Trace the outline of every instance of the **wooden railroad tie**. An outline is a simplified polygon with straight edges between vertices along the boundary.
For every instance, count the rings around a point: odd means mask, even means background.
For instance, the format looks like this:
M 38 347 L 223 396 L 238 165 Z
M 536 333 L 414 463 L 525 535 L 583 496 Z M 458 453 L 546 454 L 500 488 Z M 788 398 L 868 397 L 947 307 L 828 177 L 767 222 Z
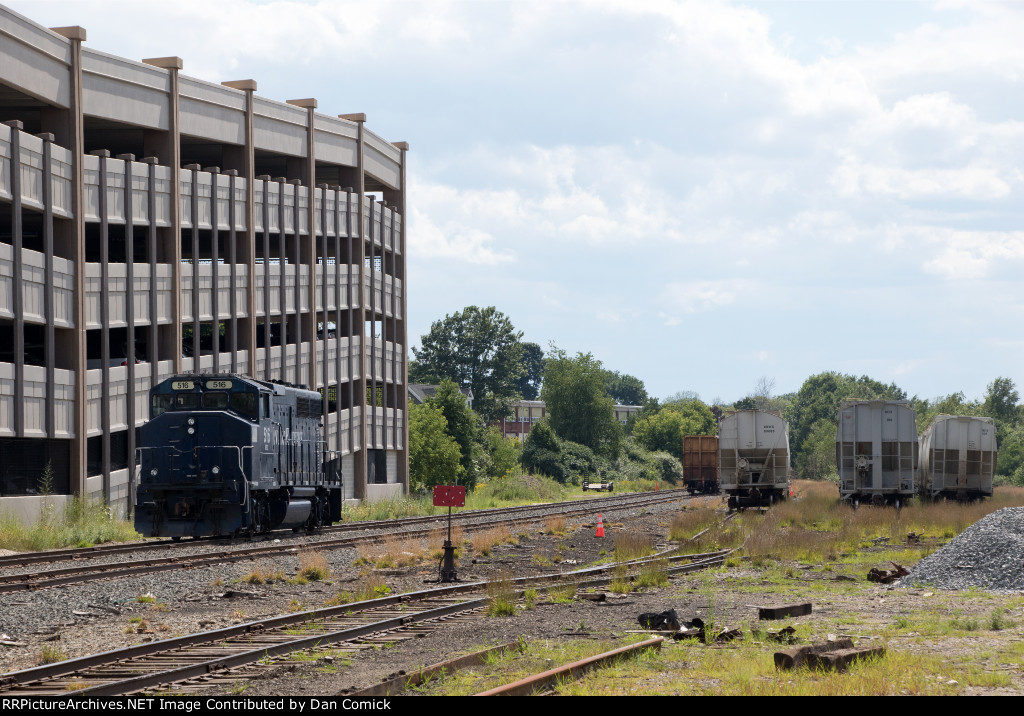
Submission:
M 852 640 L 846 638 L 822 644 L 803 646 L 775 652 L 774 657 L 776 668 L 787 670 L 803 667 L 807 668 L 842 672 L 854 663 L 867 658 L 884 655 L 885 651 L 884 647 L 854 647 Z
M 812 603 L 804 603 L 800 604 L 775 607 L 758 607 L 758 616 L 759 620 L 777 620 L 786 618 L 810 615 L 812 612 Z

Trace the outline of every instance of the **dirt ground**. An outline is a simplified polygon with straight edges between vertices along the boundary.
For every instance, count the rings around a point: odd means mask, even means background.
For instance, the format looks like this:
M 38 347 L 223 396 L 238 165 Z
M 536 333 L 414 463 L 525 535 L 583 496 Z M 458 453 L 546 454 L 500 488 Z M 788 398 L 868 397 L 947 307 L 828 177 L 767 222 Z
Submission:
M 205 694 L 290 695 L 330 696 L 376 683 L 387 677 L 522 637 L 527 640 L 622 639 L 639 628 L 637 614 L 674 609 L 683 620 L 714 613 L 716 624 L 747 630 L 757 623 L 757 607 L 812 602 L 813 614 L 784 622 L 795 626 L 803 643 L 849 635 L 860 645 L 884 644 L 888 650 L 932 654 L 956 663 L 971 662 L 981 671 L 1006 674 L 1008 685 L 966 687 L 961 694 L 1024 694 L 1024 616 L 1024 595 L 995 595 L 979 592 L 943 592 L 922 587 L 904 589 L 868 583 L 864 577 L 870 566 L 888 567 L 884 561 L 873 562 L 870 553 L 863 562 L 827 564 L 741 561 L 721 570 L 675 578 L 664 588 L 624 595 L 611 595 L 603 602 L 579 600 L 566 604 L 549 603 L 542 595 L 533 609 L 520 609 L 511 617 L 472 616 L 455 619 L 427 635 L 391 645 L 381 644 L 344 657 L 325 649 L 320 655 L 291 658 L 235 671 L 203 690 Z M 61 634 L 61 646 L 71 656 L 247 621 L 255 617 L 317 607 L 340 591 L 352 590 L 369 575 L 383 580 L 394 593 L 424 589 L 436 574 L 436 563 L 426 561 L 410 568 L 379 570 L 354 564 L 357 555 L 352 549 L 330 552 L 331 579 L 306 585 L 279 583 L 258 586 L 213 580 L 211 573 L 195 569 L 196 584 L 187 598 L 166 599 L 157 611 L 152 605 L 132 604 L 121 615 L 101 615 Z M 537 526 L 521 532 L 511 524 L 519 543 L 496 546 L 489 556 L 463 556 L 459 563 L 459 579 L 469 581 L 571 570 L 609 559 L 617 534 L 647 534 L 653 543 L 667 546 L 668 524 L 679 506 L 619 515 L 605 514 L 605 538 L 596 538 L 594 521 L 568 526 L 565 535 L 544 534 Z M 28 648 L 5 652 L 4 671 L 32 666 L 45 636 L 34 636 Z M 141 615 L 152 628 L 140 634 L 124 627 Z M 298 564 L 280 564 L 287 573 L 294 573 Z M 993 625 L 994 614 L 1002 615 L 1000 624 Z

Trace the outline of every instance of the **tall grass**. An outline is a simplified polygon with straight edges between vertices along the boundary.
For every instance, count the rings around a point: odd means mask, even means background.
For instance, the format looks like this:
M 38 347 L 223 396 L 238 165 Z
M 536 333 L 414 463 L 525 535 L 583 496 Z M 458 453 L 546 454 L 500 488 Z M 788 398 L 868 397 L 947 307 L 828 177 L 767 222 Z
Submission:
M 614 538 L 614 561 L 621 562 L 639 558 L 655 553 L 652 537 L 645 534 L 634 532 L 616 532 Z
M 109 508 L 100 501 L 74 497 L 62 511 L 44 509 L 39 521 L 29 526 L 24 525 L 20 520 L 9 514 L 0 515 L 0 548 L 22 551 L 31 551 L 76 546 L 84 547 L 107 542 L 140 540 L 141 536 L 136 532 L 130 522 L 113 518 Z
M 798 481 L 799 499 L 779 503 L 763 515 L 751 511 L 744 514 L 739 521 L 744 533 L 743 548 L 747 555 L 756 558 L 774 557 L 808 561 L 833 560 L 845 553 L 854 553 L 877 542 L 886 542 L 891 545 L 903 543 L 909 533 L 924 534 L 930 541 L 918 548 L 923 552 L 931 551 L 938 542 L 955 536 L 986 515 L 1004 507 L 1024 505 L 1024 488 L 997 488 L 993 499 L 971 503 L 914 501 L 903 509 L 863 506 L 856 510 L 838 500 L 838 492 L 833 484 Z

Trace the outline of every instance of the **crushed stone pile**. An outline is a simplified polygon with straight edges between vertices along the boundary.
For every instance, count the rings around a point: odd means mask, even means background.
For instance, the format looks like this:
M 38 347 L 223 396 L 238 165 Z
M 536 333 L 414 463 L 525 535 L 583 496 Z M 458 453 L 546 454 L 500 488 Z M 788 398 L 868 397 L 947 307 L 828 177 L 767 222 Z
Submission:
M 1024 508 L 1002 508 L 981 519 L 940 549 L 917 564 L 897 585 L 903 587 L 927 585 L 942 589 L 963 590 L 973 588 L 996 592 L 1009 592 L 1024 591 Z

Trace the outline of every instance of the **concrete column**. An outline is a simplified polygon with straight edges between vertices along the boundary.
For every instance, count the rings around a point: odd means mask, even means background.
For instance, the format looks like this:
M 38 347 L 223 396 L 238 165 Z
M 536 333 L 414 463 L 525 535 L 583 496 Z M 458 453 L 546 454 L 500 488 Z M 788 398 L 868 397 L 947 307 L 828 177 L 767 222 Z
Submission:
M 75 398 L 73 411 L 74 437 L 72 442 L 70 487 L 73 494 L 84 495 L 87 471 L 87 438 L 86 347 L 85 235 L 84 204 L 84 135 L 82 101 L 82 54 L 81 45 L 86 39 L 86 30 L 78 25 L 50 29 L 70 41 L 71 59 L 69 70 L 68 145 L 71 155 L 72 169 L 71 196 L 74 243 L 73 260 L 75 268 L 74 285 L 74 349 Z
M 353 450 L 353 465 L 355 474 L 353 478 L 354 496 L 358 499 L 364 499 L 366 494 L 367 464 L 367 414 L 366 347 L 365 326 L 366 316 L 363 298 L 363 288 L 366 275 L 365 260 L 365 243 L 367 235 L 366 224 L 364 220 L 365 174 L 365 148 L 364 125 L 367 119 L 364 113 L 338 115 L 340 119 L 357 122 L 358 132 L 357 138 L 358 144 L 355 191 L 357 195 L 356 213 L 352 225 L 358 227 L 359 240 L 355 243 L 357 250 L 351 258 L 358 268 L 358 281 L 357 290 L 360 306 L 354 313 L 358 320 L 357 332 L 360 338 L 360 349 L 357 356 L 358 380 L 354 383 L 352 391 L 352 407 L 359 406 L 361 413 L 358 427 L 360 450 L 358 454 Z
M 311 348 L 308 358 L 308 387 L 312 390 L 316 390 L 318 385 L 318 344 L 316 336 L 317 314 L 316 308 L 317 284 L 316 244 L 315 175 L 315 110 L 318 105 L 317 100 L 313 98 L 287 100 L 288 104 L 306 109 L 307 113 L 306 162 L 303 174 L 303 183 L 308 189 L 307 221 L 309 230 L 305 239 L 300 238 L 300 242 L 306 249 L 299 252 L 307 254 L 310 278 L 307 297 L 311 310 L 304 315 L 299 309 L 300 337 L 306 338 L 310 343 Z M 298 360 L 302 359 L 301 342 L 298 347 Z M 326 322 L 324 336 L 326 341 Z M 296 265 L 302 265 L 299 260 Z
M 407 300 L 408 288 L 406 266 L 408 221 L 407 210 L 407 155 L 409 144 L 403 141 L 393 143 L 401 152 L 400 185 L 399 192 L 391 199 L 397 206 L 401 216 L 402 224 L 399 238 L 402 255 L 395 257 L 394 277 L 402 281 L 401 314 L 396 337 L 401 340 L 403 351 L 401 365 L 402 384 L 399 388 L 398 408 L 403 414 L 403 440 L 398 462 L 400 477 L 404 491 L 409 494 L 409 426 L 408 403 L 408 331 L 407 326 L 408 304 Z
M 169 109 L 169 156 L 163 158 L 171 169 L 170 215 L 172 242 L 171 253 L 171 310 L 173 334 L 173 369 L 175 373 L 181 372 L 182 364 L 181 283 L 181 256 L 180 171 L 181 159 L 179 105 L 179 73 L 183 66 L 183 59 L 173 56 L 169 57 L 142 59 L 143 63 L 169 71 L 170 86 L 168 95 Z M 198 347 L 198 336 L 195 343 Z
M 242 173 L 246 183 L 246 229 L 242 259 L 246 261 L 248 268 L 247 300 L 248 328 L 244 335 L 238 337 L 248 351 L 248 362 L 245 371 L 249 376 L 257 377 L 256 348 L 256 318 L 255 237 L 254 150 L 253 127 L 253 97 L 257 87 L 256 81 L 251 79 L 222 82 L 224 86 L 245 92 L 245 141 Z

